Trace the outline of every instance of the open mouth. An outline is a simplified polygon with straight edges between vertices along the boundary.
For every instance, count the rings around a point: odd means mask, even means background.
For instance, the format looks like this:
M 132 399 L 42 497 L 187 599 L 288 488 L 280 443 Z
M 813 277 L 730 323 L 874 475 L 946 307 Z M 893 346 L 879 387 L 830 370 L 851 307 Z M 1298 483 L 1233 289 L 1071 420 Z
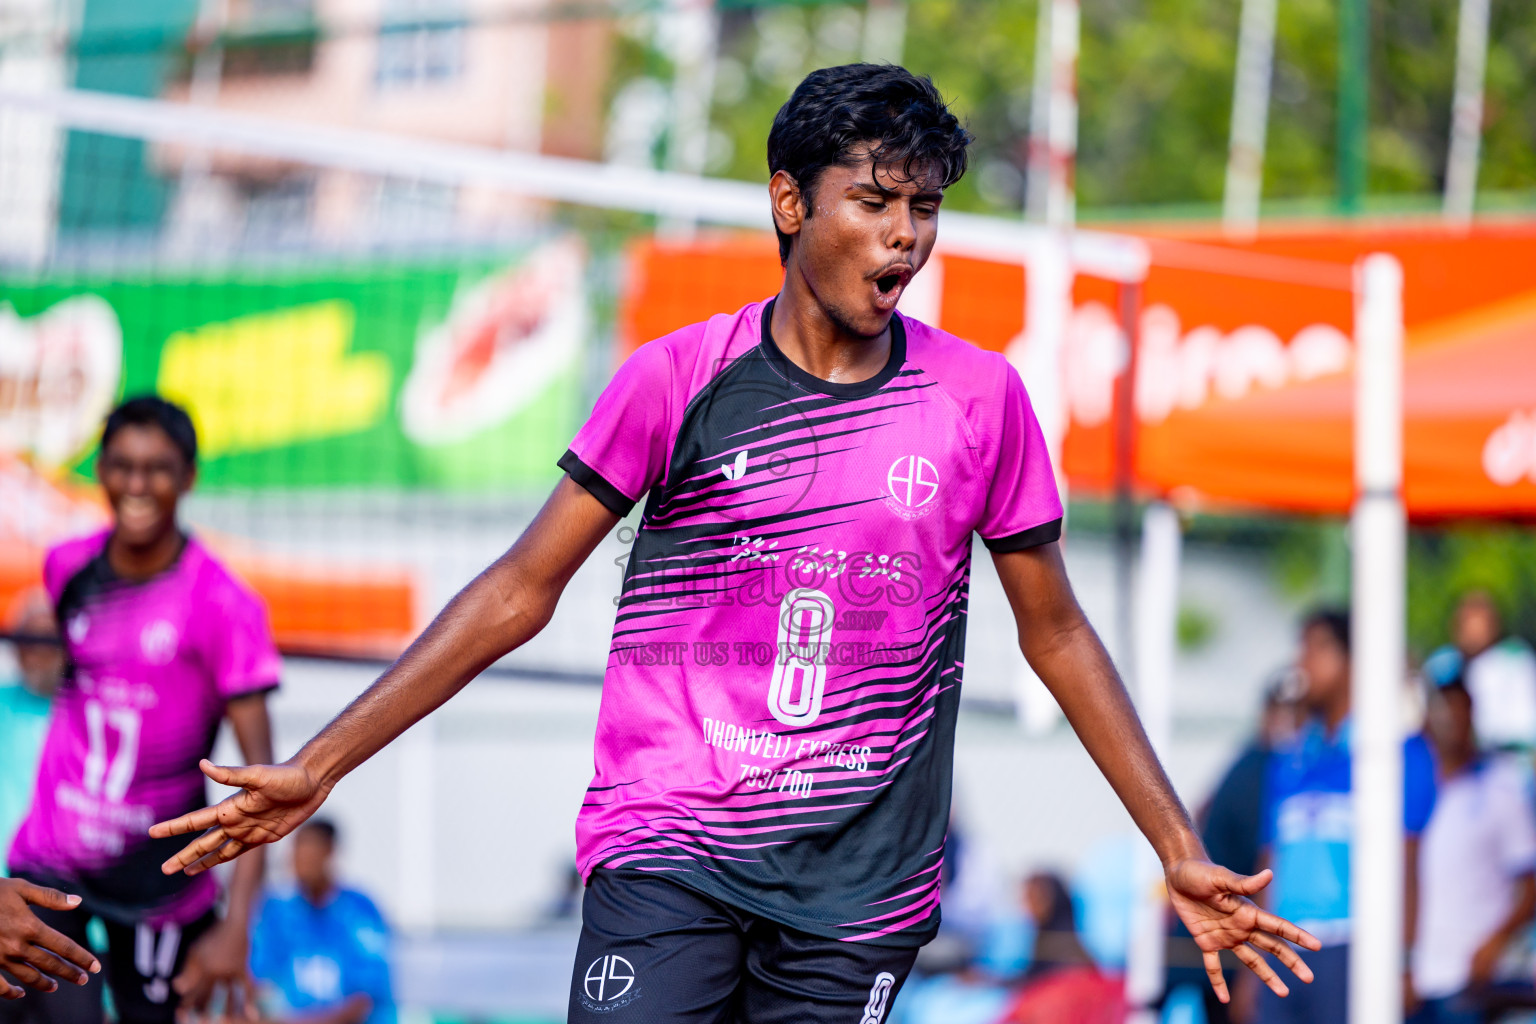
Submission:
M 897 262 L 889 265 L 872 280 L 876 288 L 874 299 L 875 305 L 882 310 L 893 310 L 905 286 L 910 280 L 914 272 L 910 264 L 903 262 Z

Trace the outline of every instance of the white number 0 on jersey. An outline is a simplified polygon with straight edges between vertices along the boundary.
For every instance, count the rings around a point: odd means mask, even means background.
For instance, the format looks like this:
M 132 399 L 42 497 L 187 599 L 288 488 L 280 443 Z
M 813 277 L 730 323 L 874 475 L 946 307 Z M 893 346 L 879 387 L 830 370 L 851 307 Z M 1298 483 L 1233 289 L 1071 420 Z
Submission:
M 814 722 L 820 714 L 825 686 L 826 665 L 825 646 L 831 643 L 834 609 L 831 597 L 819 590 L 800 588 L 786 594 L 780 606 L 774 668 L 767 701 L 769 710 L 776 720 L 788 726 L 805 726 Z

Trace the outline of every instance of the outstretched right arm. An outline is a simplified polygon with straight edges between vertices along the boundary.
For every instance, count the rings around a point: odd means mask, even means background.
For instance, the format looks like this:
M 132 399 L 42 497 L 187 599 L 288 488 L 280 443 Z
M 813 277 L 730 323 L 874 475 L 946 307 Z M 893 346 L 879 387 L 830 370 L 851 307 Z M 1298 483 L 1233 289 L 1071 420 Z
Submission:
M 517 542 L 459 593 L 395 663 L 293 757 L 283 764 L 230 768 L 203 763 L 203 771 L 216 782 L 242 788 L 218 804 L 151 827 L 154 838 L 204 832 L 161 867 L 164 872 L 195 874 L 236 857 L 249 848 L 282 839 L 315 812 L 341 778 L 451 697 L 489 665 L 535 636 L 547 623 L 568 580 L 620 518 L 566 476 Z

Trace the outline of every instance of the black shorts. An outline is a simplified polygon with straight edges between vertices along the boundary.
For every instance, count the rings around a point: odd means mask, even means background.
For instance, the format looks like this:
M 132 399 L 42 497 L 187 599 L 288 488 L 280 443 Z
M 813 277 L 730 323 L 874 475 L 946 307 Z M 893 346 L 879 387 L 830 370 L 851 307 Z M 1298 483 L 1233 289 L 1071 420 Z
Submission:
M 582 900 L 583 924 L 572 981 L 567 1021 L 578 1024 L 798 1024 L 882 1024 L 917 955 L 917 949 L 874 946 L 809 935 L 727 905 L 656 873 L 601 869 L 593 873 Z
M 28 989 L 24 999 L 0 1002 L 0 1024 L 103 1024 L 103 984 L 110 986 L 119 1024 L 174 1024 L 179 999 L 169 983 L 183 968 L 189 946 L 218 920 L 212 910 L 187 926 L 166 925 L 158 929 L 103 918 L 108 948 L 99 955 L 103 969 L 83 986 L 61 981 L 52 994 Z M 68 913 L 32 907 L 40 921 L 88 949 L 87 927 L 92 915 L 88 905 Z

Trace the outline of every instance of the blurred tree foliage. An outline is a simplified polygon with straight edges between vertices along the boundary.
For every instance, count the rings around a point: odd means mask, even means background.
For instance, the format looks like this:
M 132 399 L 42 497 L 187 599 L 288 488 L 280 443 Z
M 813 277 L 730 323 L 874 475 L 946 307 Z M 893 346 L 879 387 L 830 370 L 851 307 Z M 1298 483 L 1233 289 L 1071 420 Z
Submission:
M 1146 204 L 1199 204 L 1219 201 L 1223 183 L 1240 0 L 1099 0 L 1082 6 L 1078 191 L 1082 211 Z M 934 79 L 977 134 L 972 173 L 953 190 L 950 202 L 957 208 L 1003 213 L 1022 207 L 1036 17 L 1036 0 L 922 0 L 908 5 L 904 63 Z M 860 59 L 864 7 L 837 3 L 766 3 L 728 7 L 723 15 L 710 151 L 710 172 L 748 180 L 765 180 L 764 149 L 773 114 L 802 76 L 814 67 Z M 1443 181 L 1454 70 L 1457 0 L 1371 0 L 1369 187 L 1372 195 L 1434 194 Z M 1334 193 L 1337 0 L 1280 0 L 1265 185 L 1265 197 L 1326 199 Z M 1536 5 L 1524 0 L 1494 0 L 1481 186 L 1485 190 L 1536 189 Z M 645 78 L 653 95 L 663 94 L 671 71 L 651 15 L 632 18 L 612 84 L 615 97 Z M 665 151 L 664 122 L 657 129 L 657 158 Z

